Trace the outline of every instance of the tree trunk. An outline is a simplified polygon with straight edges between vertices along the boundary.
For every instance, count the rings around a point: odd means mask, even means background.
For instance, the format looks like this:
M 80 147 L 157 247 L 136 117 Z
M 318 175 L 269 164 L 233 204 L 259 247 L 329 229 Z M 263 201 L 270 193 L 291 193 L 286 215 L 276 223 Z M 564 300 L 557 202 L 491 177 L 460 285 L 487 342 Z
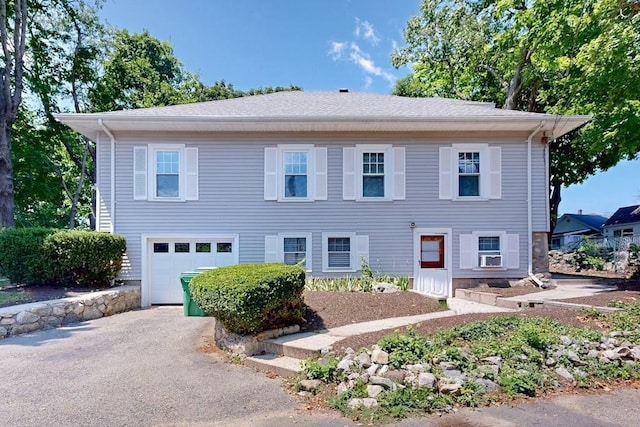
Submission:
M 13 228 L 15 224 L 14 188 L 12 158 L 11 157 L 11 126 L 5 121 L 1 121 L 0 124 L 0 211 L 0 229 L 5 228 Z
M 551 178 L 550 204 L 550 231 L 549 238 L 551 238 L 554 229 L 557 223 L 559 205 L 561 201 L 561 192 L 562 184 L 556 179 Z

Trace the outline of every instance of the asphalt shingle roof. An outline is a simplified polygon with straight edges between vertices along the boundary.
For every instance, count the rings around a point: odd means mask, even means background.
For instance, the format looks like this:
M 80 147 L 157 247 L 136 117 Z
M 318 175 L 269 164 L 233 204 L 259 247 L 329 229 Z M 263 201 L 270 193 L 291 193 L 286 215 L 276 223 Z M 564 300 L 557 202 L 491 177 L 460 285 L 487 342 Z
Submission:
M 495 108 L 494 104 L 441 98 L 413 98 L 357 92 L 314 92 L 293 91 L 221 100 L 171 106 L 136 109 L 110 112 L 106 114 L 117 116 L 142 117 L 177 117 L 181 116 L 200 117 L 322 117 L 330 118 L 341 117 L 396 117 L 400 118 L 441 117 L 539 117 L 541 114 Z
M 578 221 L 583 223 L 594 230 L 601 232 L 605 223 L 609 220 L 606 217 L 598 215 L 592 215 L 570 214 L 565 214 L 571 217 Z
M 620 208 L 609 218 L 605 224 L 605 226 L 621 225 L 624 224 L 640 222 L 640 205 L 633 205 L 629 206 Z

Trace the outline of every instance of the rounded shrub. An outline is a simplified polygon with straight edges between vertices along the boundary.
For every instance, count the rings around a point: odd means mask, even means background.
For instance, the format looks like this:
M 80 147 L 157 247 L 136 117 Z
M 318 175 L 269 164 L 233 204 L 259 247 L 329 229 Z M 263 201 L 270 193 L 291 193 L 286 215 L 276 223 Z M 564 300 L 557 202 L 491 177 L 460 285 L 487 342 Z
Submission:
M 0 276 L 7 276 L 13 283 L 36 284 L 45 284 L 51 280 L 52 261 L 43 250 L 45 239 L 57 231 L 56 229 L 33 227 L 27 228 L 4 229 L 0 230 Z
M 49 236 L 45 240 L 43 249 L 47 257 L 53 262 L 52 275 L 56 281 L 66 285 L 76 286 L 107 287 L 116 276 L 122 266 L 122 259 L 126 249 L 126 239 L 119 235 L 91 231 L 73 230 L 63 230 Z
M 204 311 L 213 316 L 229 331 L 239 334 L 253 334 L 270 329 L 292 325 L 301 321 L 304 313 L 304 303 L 302 294 L 305 283 L 305 272 L 301 267 L 282 264 L 241 264 L 208 271 L 194 277 L 189 284 L 192 298 Z

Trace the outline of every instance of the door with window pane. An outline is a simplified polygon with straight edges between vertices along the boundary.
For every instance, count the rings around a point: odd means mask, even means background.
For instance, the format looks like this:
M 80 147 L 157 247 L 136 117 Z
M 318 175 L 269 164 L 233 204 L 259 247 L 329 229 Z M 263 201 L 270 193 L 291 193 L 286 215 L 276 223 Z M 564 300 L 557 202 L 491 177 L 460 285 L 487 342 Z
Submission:
M 438 298 L 444 298 L 448 297 L 449 282 L 449 274 L 446 255 L 447 247 L 447 234 L 425 233 L 417 232 L 415 236 L 416 240 L 416 253 L 417 263 L 414 278 L 414 289 L 419 292 Z

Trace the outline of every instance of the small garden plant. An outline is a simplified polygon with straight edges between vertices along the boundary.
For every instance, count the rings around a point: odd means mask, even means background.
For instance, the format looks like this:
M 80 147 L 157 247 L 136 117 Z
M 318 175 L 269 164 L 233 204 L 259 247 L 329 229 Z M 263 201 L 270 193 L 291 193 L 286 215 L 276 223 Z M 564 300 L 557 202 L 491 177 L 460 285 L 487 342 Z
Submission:
M 361 259 L 361 272 L 360 276 L 347 276 L 336 278 L 307 278 L 306 282 L 305 289 L 311 291 L 330 291 L 353 292 L 372 292 L 374 283 L 389 283 L 395 286 L 400 290 L 405 291 L 409 289 L 409 278 L 406 276 L 395 277 L 380 273 L 379 271 L 374 273 L 366 259 Z

